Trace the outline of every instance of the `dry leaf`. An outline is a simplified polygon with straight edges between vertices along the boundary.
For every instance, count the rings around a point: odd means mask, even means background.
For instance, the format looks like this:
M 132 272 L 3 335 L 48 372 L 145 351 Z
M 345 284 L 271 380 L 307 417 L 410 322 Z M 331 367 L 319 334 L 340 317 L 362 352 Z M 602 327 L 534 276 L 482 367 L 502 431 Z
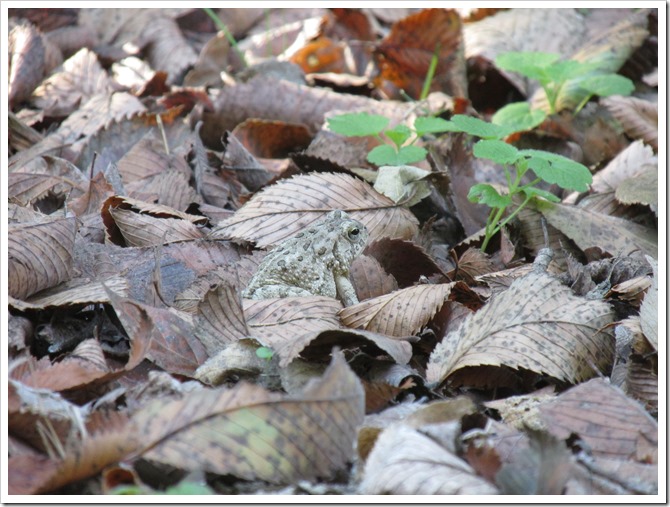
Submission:
M 649 205 L 655 212 L 658 208 L 658 189 L 659 185 L 658 176 L 658 170 L 657 166 L 647 166 L 642 167 L 639 173 L 633 177 L 621 182 L 617 188 L 615 194 L 616 199 L 623 204 L 640 204 Z
M 308 297 L 294 297 L 257 300 L 243 300 L 244 312 L 250 335 L 264 345 L 274 350 L 280 358 L 280 367 L 284 367 L 297 357 L 303 349 L 323 331 L 339 329 L 341 325 L 336 313 L 343 307 L 337 299 L 320 296 L 310 296 Z
M 236 288 L 225 283 L 221 284 L 210 289 L 204 296 L 198 306 L 197 322 L 194 332 L 205 347 L 209 356 L 213 356 L 227 344 L 233 343 L 249 335 L 243 312 L 242 300 L 239 292 Z
M 535 206 L 547 220 L 549 224 L 559 230 L 578 245 L 583 251 L 593 247 L 598 247 L 612 255 L 625 255 L 637 250 L 656 258 L 658 257 L 658 236 L 656 231 L 649 228 L 624 219 L 605 215 L 582 208 L 545 201 L 537 201 Z
M 634 139 L 640 139 L 654 148 L 656 152 L 658 149 L 658 104 L 634 97 L 613 96 L 601 99 L 601 102 L 623 126 L 624 130 L 628 136 Z
M 66 195 L 72 199 L 81 196 L 89 188 L 89 182 L 80 169 L 68 161 L 60 158 L 48 156 L 41 156 L 33 159 L 11 171 L 8 176 L 8 196 L 12 201 L 24 206 L 46 196 L 50 193 L 60 196 Z
M 428 495 L 483 494 L 498 494 L 497 488 L 477 475 L 470 466 L 456 455 L 453 449 L 446 448 L 423 431 L 403 425 L 396 425 L 385 430 L 379 435 L 366 461 L 363 479 L 358 490 L 363 494 Z M 455 423 L 444 423 L 438 426 L 450 426 L 455 440 L 459 424 Z
M 43 110 L 47 116 L 63 117 L 68 116 L 80 106 L 93 96 L 99 93 L 107 94 L 112 92 L 113 86 L 112 80 L 108 76 L 99 63 L 95 53 L 86 48 L 82 48 L 64 62 L 60 71 L 51 75 L 34 91 L 32 101 L 34 106 Z
M 9 295 L 22 300 L 43 289 L 51 287 L 70 278 L 71 274 L 74 249 L 74 244 L 77 227 L 75 218 L 64 218 L 62 219 L 50 219 L 42 223 L 10 226 L 8 237 L 8 287 Z
M 647 165 L 658 166 L 658 161 L 651 148 L 643 143 L 641 140 L 637 140 L 622 151 L 602 169 L 594 175 L 591 187 L 593 191 L 601 193 L 615 191 L 621 182 L 636 175 L 642 167 Z
M 42 78 L 45 68 L 46 51 L 42 35 L 38 29 L 29 24 L 14 26 L 9 34 L 8 46 L 9 64 L 8 89 L 9 103 L 13 108 L 29 97 Z
M 398 285 L 394 277 L 386 272 L 379 262 L 375 258 L 365 255 L 361 255 L 352 262 L 350 269 L 350 278 L 358 296 L 359 301 L 380 296 L 394 291 L 398 289 Z
M 652 285 L 648 290 L 640 308 L 640 324 L 645 336 L 655 351 L 658 350 L 658 277 L 658 262 L 647 256 L 647 260 L 653 269 Z
M 635 401 L 630 399 L 619 389 L 610 385 L 606 380 L 598 378 L 576 386 L 560 395 L 554 400 L 540 407 L 540 416 L 551 433 L 562 439 L 574 433 L 586 442 L 594 456 L 609 458 L 616 457 L 622 460 L 632 460 L 643 463 L 657 463 L 658 451 L 658 423 Z
M 400 337 L 414 335 L 427 324 L 442 306 L 457 283 L 425 285 L 410 287 L 347 307 L 340 311 L 340 316 L 344 324 L 349 327 L 362 329 L 392 336 Z
M 399 98 L 399 90 L 403 90 L 413 98 L 418 99 L 421 94 L 424 83 L 433 55 L 437 53 L 438 61 L 430 91 L 441 91 L 450 96 L 467 97 L 467 86 L 465 74 L 465 63 L 461 19 L 454 9 L 425 9 L 394 23 L 389 34 L 384 38 L 376 49 L 374 55 L 381 74 L 375 80 L 376 86 L 389 97 Z
M 426 375 L 427 381 L 440 383 L 463 368 L 482 366 L 506 366 L 513 369 L 523 369 L 551 376 L 567 382 L 575 382 L 587 379 L 599 371 L 605 371 L 613 358 L 613 345 L 610 333 L 604 329 L 614 318 L 614 311 L 604 302 L 578 297 L 550 275 L 535 271 L 514 281 L 508 290 L 493 296 L 482 309 L 466 318 L 457 330 L 448 334 L 431 354 Z
M 344 174 L 325 173 L 295 176 L 287 180 L 282 180 L 257 194 L 230 219 L 218 225 L 210 236 L 214 238 L 232 238 L 253 241 L 261 248 L 276 244 L 306 228 L 332 210 L 341 209 L 367 226 L 371 241 L 384 236 L 408 239 L 417 232 L 417 220 L 410 211 L 375 191 L 366 182 Z
M 364 393 L 359 380 L 346 364 L 341 353 L 337 352 L 323 376 L 312 383 L 299 396 L 284 397 L 249 384 L 243 383 L 230 390 L 222 389 L 199 391 L 177 401 L 156 400 L 136 414 L 133 418 L 139 429 L 139 436 L 148 448 L 143 457 L 162 463 L 170 464 L 185 470 L 204 470 L 224 475 L 229 474 L 247 480 L 262 480 L 274 483 L 287 484 L 304 479 L 329 478 L 342 469 L 353 456 L 353 446 L 357 426 L 362 422 L 364 413 Z

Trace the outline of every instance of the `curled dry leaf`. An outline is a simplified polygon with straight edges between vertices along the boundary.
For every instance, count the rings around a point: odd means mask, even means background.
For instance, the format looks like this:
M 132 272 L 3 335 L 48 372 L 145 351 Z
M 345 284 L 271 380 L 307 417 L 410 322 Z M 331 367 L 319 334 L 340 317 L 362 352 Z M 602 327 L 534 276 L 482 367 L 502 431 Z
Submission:
M 632 460 L 644 463 L 657 463 L 658 453 L 658 424 L 642 407 L 639 403 L 629 398 L 618 388 L 611 385 L 604 379 L 596 378 L 572 388 L 539 408 L 541 418 L 551 433 L 560 438 L 565 438 L 574 433 L 578 434 L 586 443 L 595 457 L 611 458 L 615 457 L 622 460 Z
M 398 289 L 398 285 L 394 277 L 386 272 L 379 262 L 375 258 L 365 255 L 361 255 L 352 262 L 350 270 L 350 278 L 355 288 L 359 301 L 380 296 L 394 291 Z
M 549 224 L 559 230 L 578 245 L 582 251 L 592 247 L 598 247 L 612 255 L 625 255 L 639 249 L 644 253 L 653 257 L 658 258 L 658 236 L 656 231 L 628 220 L 611 216 L 577 207 L 544 201 L 536 201 L 536 207 L 544 216 Z
M 341 353 L 336 352 L 330 365 L 322 377 L 313 382 L 298 396 L 285 397 L 246 383 L 239 384 L 233 389 L 208 389 L 193 393 L 177 401 L 156 400 L 140 411 L 133 418 L 138 428 L 140 438 L 146 445 L 145 458 L 191 471 L 202 470 L 224 475 L 229 474 L 247 480 L 263 480 L 274 483 L 287 484 L 303 479 L 330 478 L 352 459 L 357 427 L 364 419 L 364 392 L 359 380 L 347 365 Z
M 414 335 L 431 320 L 450 294 L 456 283 L 447 283 L 449 284 L 421 285 L 407 288 L 344 308 L 340 313 L 340 317 L 345 325 L 352 328 L 359 328 L 378 333 L 399 337 Z
M 76 218 L 51 219 L 42 223 L 10 226 L 8 237 L 8 291 L 10 296 L 20 299 L 24 299 L 40 290 L 51 287 L 69 279 L 71 275 L 75 237 L 77 229 Z
M 366 182 L 345 174 L 326 173 L 295 176 L 287 180 L 282 180 L 258 193 L 232 217 L 217 226 L 212 233 L 212 238 L 231 239 L 241 239 L 254 242 L 261 248 L 276 244 L 306 228 L 332 210 L 341 209 L 367 226 L 371 240 L 385 236 L 409 239 L 418 231 L 418 222 L 410 211 L 377 192 Z
M 266 346 L 274 350 L 280 358 L 280 366 L 284 367 L 299 355 L 300 351 L 323 331 L 339 329 L 341 325 L 336 313 L 343 307 L 337 299 L 320 296 L 310 296 L 308 297 L 294 297 L 257 300 L 243 300 L 244 312 L 250 335 Z
M 367 459 L 359 492 L 365 494 L 438 495 L 473 494 L 498 494 L 496 487 L 479 476 L 471 467 L 450 449 L 444 447 L 430 435 L 421 430 L 402 425 L 396 425 L 382 431 Z M 453 439 L 456 439 L 459 425 L 455 423 L 446 423 L 438 426 L 452 426 Z
M 150 246 L 179 241 L 198 239 L 202 238 L 203 234 L 196 224 L 203 224 L 207 219 L 203 217 L 180 212 L 170 207 L 147 203 L 126 197 L 114 196 L 107 199 L 103 204 L 101 211 L 107 239 L 112 242 L 121 246 Z
M 431 354 L 426 373 L 428 382 L 442 382 L 463 368 L 483 366 L 504 366 L 514 369 L 524 369 L 540 374 L 546 374 L 563 381 L 574 382 L 585 380 L 600 371 L 605 371 L 613 358 L 613 341 L 606 326 L 614 320 L 614 312 L 605 302 L 578 297 L 567 287 L 548 274 L 533 271 L 527 275 L 514 281 L 508 290 L 493 296 L 481 310 L 467 317 L 457 329 L 447 335 Z
M 637 174 L 642 166 L 658 166 L 658 161 L 651 148 L 638 139 L 622 151 L 603 168 L 594 175 L 591 187 L 593 191 L 602 193 L 616 190 L 621 182 L 633 177 Z

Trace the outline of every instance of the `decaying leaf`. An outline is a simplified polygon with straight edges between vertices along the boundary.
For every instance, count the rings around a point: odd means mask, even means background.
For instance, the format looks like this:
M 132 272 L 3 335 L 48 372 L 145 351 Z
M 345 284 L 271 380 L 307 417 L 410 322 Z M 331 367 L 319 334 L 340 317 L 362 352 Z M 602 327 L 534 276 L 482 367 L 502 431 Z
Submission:
M 287 484 L 301 479 L 330 478 L 344 467 L 353 456 L 356 428 L 362 422 L 364 414 L 364 392 L 359 380 L 346 364 L 340 352 L 334 354 L 331 364 L 322 377 L 309 384 L 299 396 L 285 397 L 246 383 L 241 384 L 232 389 L 206 389 L 175 401 L 156 400 L 134 416 L 141 440 L 148 446 L 143 457 L 191 471 L 202 470 L 222 474 L 230 474 L 246 480 L 263 480 L 274 483 Z
M 231 218 L 218 225 L 210 236 L 214 238 L 231 238 L 253 241 L 261 248 L 278 243 L 319 220 L 328 212 L 335 209 L 341 209 L 367 226 L 371 240 L 385 236 L 409 239 L 417 232 L 417 220 L 409 210 L 395 203 L 389 198 L 378 193 L 365 182 L 345 174 L 326 173 L 295 176 L 287 180 L 282 180 L 257 194 Z
M 504 366 L 514 369 L 521 368 L 569 382 L 578 382 L 606 369 L 613 359 L 613 340 L 605 327 L 614 320 L 614 313 L 607 303 L 578 297 L 550 275 L 535 271 L 514 281 L 508 290 L 495 295 L 481 310 L 467 317 L 458 329 L 448 334 L 437 346 L 431 355 L 427 369 L 427 381 L 442 382 L 463 368 L 483 366 Z
M 405 201 L 406 206 L 413 206 L 417 204 L 431 193 L 431 189 L 428 183 L 425 179 L 430 176 L 430 172 L 411 166 L 383 166 L 378 169 L 377 173 L 377 177 L 374 184 L 374 189 L 380 193 L 390 198 L 396 203 Z

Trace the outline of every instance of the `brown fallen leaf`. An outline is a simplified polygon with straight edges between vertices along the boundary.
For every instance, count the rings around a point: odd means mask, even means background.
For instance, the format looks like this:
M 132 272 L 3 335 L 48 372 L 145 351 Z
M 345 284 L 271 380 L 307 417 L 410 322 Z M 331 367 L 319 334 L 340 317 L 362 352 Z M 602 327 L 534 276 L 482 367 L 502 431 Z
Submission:
M 659 283 L 658 266 L 658 262 L 647 256 L 647 261 L 651 264 L 653 271 L 652 283 L 647 292 L 640 308 L 640 325 L 645 336 L 654 350 L 658 351 L 658 287 Z
M 392 293 L 349 306 L 340 311 L 340 317 L 345 325 L 353 328 L 357 328 L 397 337 L 410 336 L 415 334 L 428 323 L 445 302 L 450 294 L 456 283 L 431 285 L 421 285 L 405 288 Z
M 105 233 L 108 240 L 121 246 L 150 246 L 186 240 L 201 239 L 204 235 L 197 225 L 206 222 L 206 217 L 187 214 L 166 206 L 144 202 L 126 197 L 114 196 L 107 199 L 103 204 L 101 212 L 105 226 Z
M 298 152 L 306 149 L 313 137 L 305 125 L 276 121 L 248 119 L 236 126 L 232 133 L 255 157 L 270 158 L 284 158 L 293 152 Z
M 465 61 L 461 19 L 455 9 L 424 9 L 393 24 L 390 33 L 381 42 L 374 52 L 374 56 L 381 73 L 375 79 L 375 84 L 387 97 L 398 98 L 402 89 L 415 100 L 419 98 L 434 54 L 438 55 L 438 62 L 430 90 L 443 92 L 449 96 L 467 97 L 467 86 L 465 72 Z
M 13 108 L 29 97 L 42 78 L 45 71 L 45 60 L 46 56 L 45 46 L 42 34 L 36 27 L 29 23 L 25 23 L 13 27 L 9 35 L 8 45 L 9 63 L 8 88 L 9 104 Z
M 40 290 L 48 288 L 67 280 L 71 277 L 75 238 L 77 230 L 77 224 L 75 218 L 68 218 L 56 219 L 49 218 L 40 223 L 32 223 L 10 226 L 8 237 L 8 291 L 10 296 L 20 299 L 24 299 Z
M 640 250 L 644 253 L 653 257 L 658 258 L 658 236 L 656 231 L 649 228 L 624 219 L 605 215 L 592 211 L 558 203 L 551 203 L 547 201 L 537 201 L 535 207 L 546 218 L 548 223 L 560 231 L 576 243 L 582 251 L 592 247 L 598 247 L 612 255 L 624 255 L 636 250 Z
M 257 300 L 243 300 L 244 314 L 250 335 L 264 345 L 274 350 L 280 358 L 280 367 L 284 367 L 299 355 L 300 351 L 323 331 L 332 330 L 342 328 L 336 313 L 342 308 L 342 304 L 337 299 L 320 296 L 310 296 L 308 297 L 294 297 Z
M 455 450 L 442 445 L 422 429 L 417 429 L 400 424 L 384 429 L 378 437 L 367 459 L 359 492 L 363 494 L 428 495 L 483 494 L 497 494 L 498 490 L 495 486 L 479 476 L 468 464 L 456 455 Z M 460 423 L 443 423 L 436 426 L 445 431 L 449 431 L 455 441 L 459 431 Z
M 575 432 L 586 442 L 595 457 L 615 458 L 645 463 L 657 463 L 658 455 L 658 423 L 643 409 L 640 404 L 626 396 L 621 390 L 611 385 L 604 379 L 596 378 L 572 388 L 551 401 L 539 407 L 540 417 L 551 433 L 562 439 Z
M 76 110 L 79 105 L 85 102 L 94 95 L 98 93 L 110 93 L 113 88 L 113 83 L 98 61 L 97 54 L 85 47 L 78 51 L 64 62 L 61 70 L 51 75 L 41 83 L 33 93 L 32 102 L 34 106 L 45 111 L 47 116 L 62 117 L 67 116 Z
M 653 102 L 634 97 L 613 96 L 602 99 L 602 103 L 622 125 L 627 135 L 634 139 L 640 139 L 654 148 L 656 152 L 658 149 L 658 104 Z
M 242 383 L 231 389 L 208 389 L 192 393 L 187 397 L 174 401 L 156 400 L 134 415 L 133 420 L 139 430 L 137 435 L 147 447 L 142 457 L 188 470 L 203 470 L 221 474 L 229 474 L 247 480 L 261 480 L 281 484 L 289 484 L 302 479 L 331 478 L 352 459 L 357 426 L 362 422 L 364 414 L 364 392 L 359 380 L 349 368 L 340 352 L 335 352 L 331 364 L 322 377 L 309 384 L 300 395 L 289 397 L 270 392 L 250 384 Z
M 34 158 L 24 165 L 15 168 L 8 174 L 8 196 L 13 202 L 25 206 L 46 196 L 50 192 L 57 195 L 69 194 L 69 198 L 76 198 L 82 195 L 88 188 L 89 182 L 80 169 L 67 160 L 56 157 L 43 156 Z
M 575 297 L 571 290 L 546 273 L 535 271 L 514 281 L 509 289 L 493 296 L 482 309 L 466 318 L 458 329 L 448 334 L 435 348 L 429 360 L 426 375 L 427 381 L 440 383 L 465 367 L 493 366 L 527 370 L 540 374 L 546 374 L 563 381 L 578 382 L 607 369 L 613 359 L 612 333 L 604 328 L 614 320 L 614 312 L 606 302 Z M 470 375 L 467 381 L 476 383 L 476 376 Z M 502 376 L 497 381 L 506 381 Z
M 227 344 L 233 343 L 249 336 L 249 332 L 245 320 L 240 292 L 234 287 L 225 283 L 221 284 L 210 289 L 204 296 L 199 304 L 194 333 L 205 347 L 209 356 L 213 356 Z
M 272 185 L 257 194 L 231 218 L 219 224 L 210 235 L 213 239 L 241 239 L 255 242 L 259 249 L 276 244 L 311 225 L 332 210 L 341 209 L 367 226 L 371 241 L 384 236 L 409 239 L 418 231 L 418 222 L 410 211 L 377 192 L 366 182 L 345 174 L 324 173 L 295 176 Z

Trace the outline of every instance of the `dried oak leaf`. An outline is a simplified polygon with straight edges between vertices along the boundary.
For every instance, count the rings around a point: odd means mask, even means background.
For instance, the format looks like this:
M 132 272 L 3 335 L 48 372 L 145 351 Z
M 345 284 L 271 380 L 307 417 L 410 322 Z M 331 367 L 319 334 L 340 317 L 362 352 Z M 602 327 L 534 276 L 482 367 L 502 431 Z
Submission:
M 481 310 L 467 317 L 457 329 L 447 335 L 432 353 L 427 368 L 426 377 L 428 381 L 440 383 L 460 370 L 469 367 L 492 366 L 527 370 L 540 374 L 546 374 L 563 381 L 574 382 L 585 380 L 599 371 L 605 371 L 613 358 L 613 342 L 610 331 L 603 329 L 616 318 L 614 312 L 604 301 L 589 300 L 573 295 L 571 290 L 546 273 L 534 271 L 512 283 L 509 289 L 493 296 Z
M 39 291 L 56 285 L 71 278 L 75 238 L 77 230 L 76 218 L 50 219 L 44 222 L 10 226 L 8 232 L 8 292 L 10 296 L 20 299 L 24 299 Z
M 631 460 L 643 463 L 657 463 L 658 455 L 658 424 L 643 408 L 639 403 L 625 395 L 620 389 L 611 385 L 604 379 L 596 378 L 572 388 L 551 401 L 539 407 L 540 416 L 550 432 L 559 438 L 566 438 L 576 432 L 586 443 L 595 457 L 610 458 L 614 457 L 626 461 Z
M 498 494 L 496 487 L 478 475 L 473 468 L 456 455 L 455 450 L 443 445 L 424 429 L 417 429 L 400 424 L 386 429 L 379 435 L 367 459 L 359 491 L 364 494 L 440 495 L 471 494 Z M 459 423 L 443 423 L 432 427 L 447 427 L 455 441 L 458 436 Z
M 337 299 L 320 296 L 302 297 L 279 298 L 260 300 L 243 300 L 244 314 L 251 337 L 255 338 L 264 345 L 273 349 L 280 358 L 280 366 L 284 367 L 297 357 L 302 350 L 322 332 L 342 328 L 336 313 L 343 307 Z
M 348 306 L 340 311 L 340 318 L 345 325 L 352 328 L 359 328 L 391 336 L 402 337 L 414 335 L 435 316 L 458 283 L 463 286 L 462 282 L 444 284 L 428 285 L 421 285 L 405 288 L 389 294 Z
M 259 249 L 276 244 L 304 229 L 321 219 L 331 210 L 341 209 L 368 227 L 370 241 L 384 236 L 409 239 L 418 231 L 418 221 L 410 211 L 377 192 L 366 182 L 345 174 L 324 173 L 294 176 L 270 186 L 257 194 L 231 218 L 219 224 L 212 232 L 211 237 L 215 239 L 239 239 L 255 242 Z
M 187 470 L 203 470 L 219 474 L 229 474 L 247 480 L 263 480 L 274 483 L 289 484 L 304 479 L 331 478 L 352 459 L 357 428 L 364 419 L 364 392 L 359 380 L 347 365 L 341 353 L 335 352 L 331 363 L 323 376 L 310 383 L 299 396 L 283 396 L 246 383 L 239 384 L 233 389 L 208 389 L 196 392 L 176 401 L 157 400 L 135 414 L 133 419 L 139 430 L 139 437 L 148 445 L 144 457 L 160 463 L 165 463 Z
M 431 91 L 441 91 L 451 96 L 467 97 L 467 86 L 465 74 L 465 64 L 461 18 L 454 9 L 426 9 L 394 23 L 389 34 L 375 50 L 374 56 L 380 71 L 380 75 L 374 79 L 375 85 L 389 96 L 394 97 L 399 96 L 399 90 L 403 90 L 412 97 L 419 98 L 433 55 L 437 53 L 438 61 L 431 87 Z

